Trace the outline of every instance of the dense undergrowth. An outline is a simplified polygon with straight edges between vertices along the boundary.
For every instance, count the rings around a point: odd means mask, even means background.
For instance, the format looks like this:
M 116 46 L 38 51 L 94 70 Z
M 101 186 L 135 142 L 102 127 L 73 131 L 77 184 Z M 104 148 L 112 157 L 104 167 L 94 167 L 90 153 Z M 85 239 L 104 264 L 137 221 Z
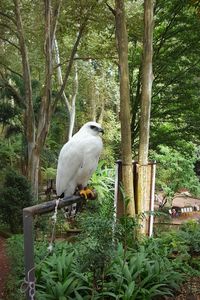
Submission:
M 48 236 L 51 236 L 51 218 L 47 217 L 36 220 L 35 225 L 36 240 L 35 245 L 36 283 L 36 300 L 91 299 L 95 300 L 99 299 L 138 300 L 158 299 L 178 293 L 180 285 L 189 278 L 195 276 L 200 276 L 200 223 L 191 221 L 181 226 L 179 230 L 175 231 L 161 232 L 152 238 L 138 237 L 138 220 L 125 217 L 119 221 L 115 222 L 113 203 L 114 184 L 112 170 L 99 168 L 92 179 L 92 184 L 98 192 L 99 200 L 87 203 L 87 209 L 77 215 L 75 225 L 82 231 L 71 244 L 65 240 L 60 241 L 56 238 L 52 253 L 48 253 Z M 23 246 L 23 235 L 14 235 L 6 241 L 11 264 L 11 272 L 7 285 L 7 300 L 25 299 L 24 294 L 20 292 L 20 287 L 24 279 Z M 58 227 L 63 226 L 65 220 L 61 213 L 58 219 Z
M 200 224 L 196 222 L 191 221 L 184 225 L 177 231 L 162 232 L 159 236 L 152 238 L 142 238 L 139 240 L 133 239 L 133 234 L 131 230 L 138 224 L 134 220 L 128 219 L 124 222 L 113 227 L 113 213 L 108 200 L 106 204 L 91 204 L 87 213 L 82 213 L 79 217 L 78 223 L 82 231 L 76 241 L 72 244 L 65 241 L 59 241 L 55 242 L 53 252 L 43 260 L 47 252 L 48 242 L 35 242 L 36 279 L 37 277 L 36 287 L 37 293 L 35 298 L 40 300 L 49 299 L 79 299 L 121 299 L 126 300 L 139 299 L 161 299 L 165 295 L 172 295 L 178 292 L 180 284 L 185 281 L 188 277 L 195 276 L 200 276 Z M 16 294 L 18 294 L 18 299 L 23 299 L 23 295 L 19 294 L 19 286 L 22 281 L 24 276 L 23 265 L 23 255 L 22 236 L 15 235 L 8 240 L 8 252 L 10 256 L 12 264 L 12 275 L 8 283 L 9 288 L 8 290 L 9 300 L 16 299 Z

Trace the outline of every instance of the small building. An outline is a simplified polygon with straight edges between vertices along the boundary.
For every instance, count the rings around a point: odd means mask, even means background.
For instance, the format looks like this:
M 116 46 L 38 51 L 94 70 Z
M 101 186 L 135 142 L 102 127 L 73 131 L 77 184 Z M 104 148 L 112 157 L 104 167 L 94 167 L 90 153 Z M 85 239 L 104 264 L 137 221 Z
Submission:
M 175 194 L 175 196 L 172 201 L 172 206 L 170 210 L 169 209 L 169 213 L 174 220 L 174 218 L 182 220 L 192 219 L 196 219 L 200 220 L 200 200 L 199 198 L 195 198 L 184 192 L 185 193 L 179 193 Z

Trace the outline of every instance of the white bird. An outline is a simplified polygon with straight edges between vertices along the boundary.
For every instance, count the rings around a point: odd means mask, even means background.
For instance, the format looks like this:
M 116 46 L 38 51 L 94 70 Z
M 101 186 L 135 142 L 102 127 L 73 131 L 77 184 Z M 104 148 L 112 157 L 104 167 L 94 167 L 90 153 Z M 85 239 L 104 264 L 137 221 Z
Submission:
M 56 191 L 58 196 L 61 196 L 64 192 L 64 196 L 69 196 L 73 195 L 78 187 L 83 189 L 86 187 L 89 180 L 96 169 L 98 164 L 99 157 L 103 147 L 102 140 L 100 134 L 104 132 L 99 123 L 93 122 L 89 122 L 84 124 L 78 132 L 63 146 L 60 152 L 58 160 L 57 172 L 56 181 Z

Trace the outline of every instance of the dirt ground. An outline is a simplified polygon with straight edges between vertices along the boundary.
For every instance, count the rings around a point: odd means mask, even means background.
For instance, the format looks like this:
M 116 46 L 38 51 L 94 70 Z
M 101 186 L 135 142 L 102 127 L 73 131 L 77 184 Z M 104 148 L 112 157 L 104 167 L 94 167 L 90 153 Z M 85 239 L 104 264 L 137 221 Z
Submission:
M 192 277 L 183 284 L 180 291 L 180 294 L 174 298 L 170 298 L 172 299 L 179 300 L 200 300 L 200 277 Z
M 8 257 L 6 256 L 6 252 L 5 247 L 6 239 L 0 236 L 0 300 L 4 300 L 5 298 L 5 285 L 7 277 L 9 273 L 9 266 Z

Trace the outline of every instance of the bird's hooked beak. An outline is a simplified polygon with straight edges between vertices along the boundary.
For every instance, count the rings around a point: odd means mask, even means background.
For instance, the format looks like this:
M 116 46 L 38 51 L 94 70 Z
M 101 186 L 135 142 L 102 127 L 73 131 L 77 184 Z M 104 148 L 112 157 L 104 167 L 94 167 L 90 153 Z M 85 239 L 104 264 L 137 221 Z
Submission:
M 98 128 L 98 132 L 104 134 L 104 130 L 102 128 Z

